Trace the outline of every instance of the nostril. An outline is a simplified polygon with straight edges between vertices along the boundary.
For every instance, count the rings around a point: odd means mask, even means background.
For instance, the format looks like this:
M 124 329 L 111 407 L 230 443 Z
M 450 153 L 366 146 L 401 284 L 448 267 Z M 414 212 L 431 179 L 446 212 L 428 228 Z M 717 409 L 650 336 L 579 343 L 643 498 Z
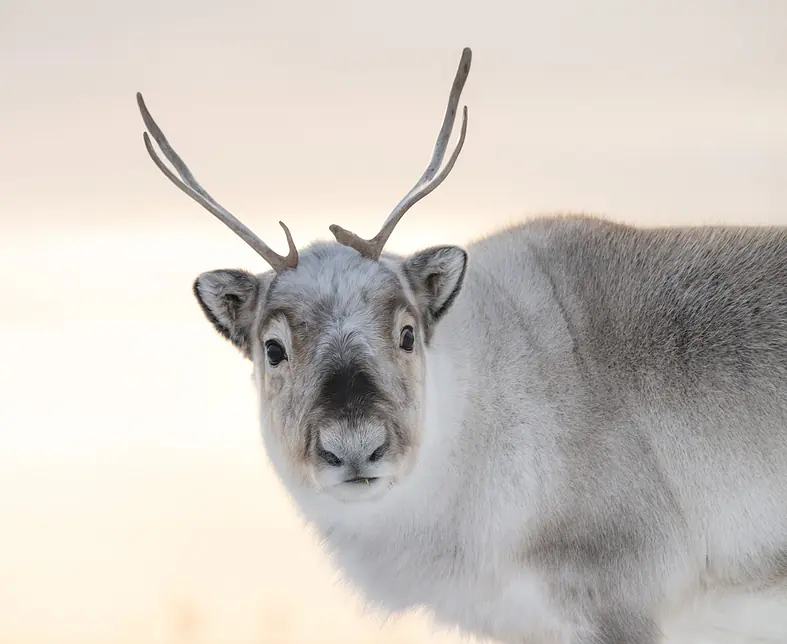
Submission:
M 326 451 L 324 455 L 324 459 L 329 465 L 337 467 L 342 465 L 342 460 L 333 453 L 328 451 Z
M 385 454 L 388 450 L 389 446 L 389 442 L 387 441 L 379 446 L 369 457 L 369 462 L 375 462 L 381 459 Z
M 317 453 L 319 457 L 323 460 L 329 465 L 335 467 L 341 466 L 343 462 L 337 455 L 329 451 L 324 449 L 321 445 L 317 444 Z

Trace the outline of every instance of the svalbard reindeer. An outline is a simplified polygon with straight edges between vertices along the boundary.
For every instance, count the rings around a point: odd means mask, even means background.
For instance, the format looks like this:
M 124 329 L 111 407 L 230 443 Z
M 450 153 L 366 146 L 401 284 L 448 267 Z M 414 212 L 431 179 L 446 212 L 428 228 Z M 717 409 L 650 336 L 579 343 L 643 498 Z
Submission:
M 382 251 L 400 217 L 446 178 L 462 149 L 468 120 L 465 107 L 458 145 L 440 171 L 471 62 L 470 49 L 464 49 L 430 165 L 370 241 L 335 225 L 330 228 L 338 243 L 315 243 L 299 251 L 284 223 L 289 254 L 278 255 L 217 202 L 197 182 L 137 96 L 146 128 L 181 179 L 157 156 L 147 132 L 143 139 L 154 162 L 176 185 L 230 227 L 270 264 L 271 271 L 214 270 L 197 277 L 193 291 L 207 318 L 253 365 L 265 449 L 301 513 L 316 529 L 344 576 L 371 604 L 391 613 L 424 606 L 443 624 L 510 643 L 613 644 L 787 642 L 787 229 L 730 227 L 637 228 L 588 217 L 540 218 L 506 229 L 468 245 L 431 247 L 402 258 Z

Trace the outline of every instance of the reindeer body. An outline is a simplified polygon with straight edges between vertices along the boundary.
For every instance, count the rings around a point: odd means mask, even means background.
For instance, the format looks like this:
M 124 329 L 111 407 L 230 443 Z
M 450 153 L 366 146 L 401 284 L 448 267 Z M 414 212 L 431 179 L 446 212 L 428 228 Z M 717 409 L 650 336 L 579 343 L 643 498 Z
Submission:
M 677 620 L 714 638 L 736 627 L 741 637 L 771 634 L 767 642 L 787 641 L 787 394 L 783 391 L 787 362 L 787 229 L 688 228 L 645 230 L 588 218 L 541 219 L 495 234 L 470 246 L 464 286 L 436 330 L 428 353 L 425 437 L 418 463 L 406 482 L 372 505 L 344 506 L 293 494 L 306 519 L 314 523 L 344 574 L 371 603 L 391 612 L 426 605 L 442 623 L 509 642 L 653 642 Z M 774 607 L 751 624 L 738 617 L 755 593 Z M 678 630 L 669 641 L 687 641 Z
M 281 257 L 207 194 L 169 144 L 137 95 L 145 125 L 181 179 L 163 164 L 145 133 L 147 151 L 166 176 L 254 247 L 274 270 L 255 275 L 241 270 L 213 270 L 197 277 L 193 290 L 209 321 L 253 363 L 263 438 L 268 456 L 304 518 L 313 525 L 345 577 L 368 602 L 389 613 L 425 606 L 440 623 L 511 644 L 787 644 L 787 228 L 636 228 L 589 217 L 542 218 L 498 232 L 463 249 L 453 246 L 431 247 L 403 258 L 382 253 L 387 239 L 405 212 L 447 177 L 461 149 L 468 123 L 465 107 L 459 144 L 439 173 L 471 60 L 469 49 L 464 50 L 432 159 L 422 176 L 370 241 L 335 225 L 330 227 L 338 243 L 316 243 L 299 253 L 285 225 L 289 254 Z

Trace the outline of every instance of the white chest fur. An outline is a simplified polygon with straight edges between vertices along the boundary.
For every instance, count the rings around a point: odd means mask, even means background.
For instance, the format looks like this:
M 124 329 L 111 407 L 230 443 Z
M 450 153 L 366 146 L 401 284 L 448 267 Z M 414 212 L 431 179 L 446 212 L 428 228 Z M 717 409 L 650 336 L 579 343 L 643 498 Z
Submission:
M 465 531 L 462 518 L 448 523 L 436 519 L 420 521 L 408 513 L 402 516 L 357 523 L 351 529 L 336 525 L 324 531 L 325 544 L 346 581 L 359 590 L 362 598 L 386 615 L 421 607 L 426 608 L 439 624 L 503 642 L 522 644 L 525 638 L 546 644 L 570 643 L 568 624 L 562 624 L 556 607 L 551 601 L 545 579 L 507 560 L 501 553 L 510 552 L 502 543 L 496 548 L 488 541 L 482 545 L 474 535 Z M 494 538 L 494 528 L 486 533 Z

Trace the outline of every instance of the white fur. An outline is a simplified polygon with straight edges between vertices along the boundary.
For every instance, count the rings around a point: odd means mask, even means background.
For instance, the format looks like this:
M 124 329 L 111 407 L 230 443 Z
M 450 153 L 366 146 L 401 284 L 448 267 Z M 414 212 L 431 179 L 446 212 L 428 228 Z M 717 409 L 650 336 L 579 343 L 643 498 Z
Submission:
M 486 381 L 494 387 L 495 373 L 479 374 L 464 343 L 496 341 L 473 327 L 472 293 L 459 298 L 452 313 L 441 322 L 427 357 L 422 442 L 414 470 L 399 484 L 360 503 L 351 503 L 292 484 L 288 488 L 307 521 L 315 526 L 346 580 L 380 611 L 391 613 L 426 606 L 438 623 L 513 644 L 529 641 L 576 644 L 594 627 L 589 615 L 568 613 L 549 590 L 547 576 L 523 562 L 521 552 L 531 526 L 543 520 L 545 509 L 561 501 L 553 497 L 561 482 L 560 452 L 552 441 L 566 431 L 554 409 L 539 403 L 539 386 L 529 383 L 514 392 L 506 382 L 508 397 L 527 409 L 516 428 L 472 423 L 474 391 Z M 705 591 L 698 580 L 704 565 L 701 547 L 695 554 L 683 552 L 664 562 L 663 573 L 669 581 L 673 601 L 666 603 L 657 618 L 666 644 L 787 643 L 787 591 L 775 589 L 742 591 L 712 584 Z M 530 325 L 532 346 L 548 347 L 549 361 L 558 366 L 569 348 L 555 299 L 544 277 L 532 266 L 506 282 L 513 292 L 523 288 L 521 313 Z M 716 549 L 731 560 L 748 548 L 761 548 L 768 533 L 761 524 L 741 524 L 741 508 L 733 505 L 708 514 Z M 504 257 L 505 235 L 476 248 L 476 267 L 493 266 L 489 256 Z M 285 479 L 289 470 L 273 440 L 265 440 L 274 463 Z M 523 383 L 537 374 L 523 366 Z M 680 433 L 683 421 L 675 418 L 671 431 Z M 263 412 L 263 435 L 269 437 Z M 697 505 L 698 513 L 710 510 Z M 544 357 L 533 355 L 534 363 Z

